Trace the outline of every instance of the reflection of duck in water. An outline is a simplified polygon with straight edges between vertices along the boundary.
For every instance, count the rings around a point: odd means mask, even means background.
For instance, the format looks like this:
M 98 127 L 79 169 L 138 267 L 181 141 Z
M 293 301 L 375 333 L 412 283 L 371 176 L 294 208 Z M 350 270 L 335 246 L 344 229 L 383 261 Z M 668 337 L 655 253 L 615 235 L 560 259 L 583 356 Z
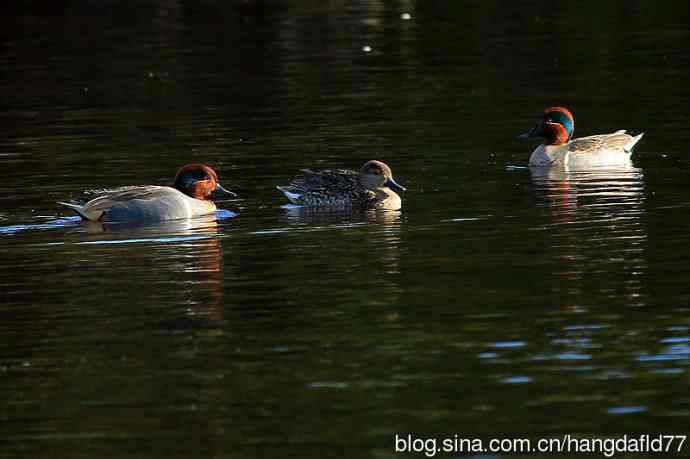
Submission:
M 391 294 L 384 295 L 387 301 L 397 301 L 399 288 L 398 279 L 383 276 L 386 274 L 396 274 L 400 272 L 402 211 L 371 209 L 350 209 L 285 205 L 285 213 L 279 218 L 284 226 L 258 231 L 262 233 L 320 233 L 309 238 L 309 250 L 319 247 L 315 256 L 327 262 L 333 251 L 333 241 L 337 241 L 338 245 L 347 248 L 342 253 L 349 261 L 340 258 L 339 263 L 351 263 L 354 272 L 350 275 L 356 277 L 362 274 L 369 276 L 355 267 L 361 266 L 361 259 L 369 259 L 368 268 L 382 275 L 371 279 L 361 280 L 357 282 L 371 282 L 378 285 L 377 291 L 391 291 Z M 286 249 L 290 254 L 285 257 L 292 260 L 296 249 L 287 245 Z M 296 250 L 303 256 L 305 247 L 300 247 Z
M 323 207 L 297 206 L 287 205 L 283 207 L 286 211 L 284 219 L 287 223 L 294 224 L 304 224 L 312 226 L 316 225 L 321 226 L 355 226 L 361 224 L 375 223 L 389 225 L 400 225 L 401 211 L 379 211 L 375 209 L 371 209 L 359 210 L 354 212 L 350 209 L 334 208 L 323 209 Z
M 602 166 L 624 165 L 630 163 L 630 158 L 633 148 L 643 135 L 643 133 L 633 137 L 624 130 L 620 130 L 610 134 L 596 135 L 573 139 L 574 125 L 574 119 L 571 113 L 564 107 L 548 107 L 544 112 L 534 128 L 520 136 L 520 138 L 543 137 L 546 141 L 534 150 L 529 161 L 529 166 L 555 166 L 567 168 L 582 168 Z
M 214 170 L 204 164 L 188 164 L 180 169 L 177 173 L 172 187 L 148 185 L 138 186 L 128 186 L 110 190 L 101 190 L 94 192 L 97 196 L 91 199 L 84 199 L 68 203 L 60 202 L 73 210 L 85 220 L 96 220 L 111 222 L 145 221 L 149 222 L 190 218 L 211 214 L 217 209 L 213 201 L 223 198 L 235 197 L 235 194 L 223 188 L 218 182 L 217 175 Z
M 599 196 L 603 198 L 612 197 L 640 197 L 642 190 L 642 171 L 630 164 L 613 167 L 597 168 L 589 170 L 571 171 L 560 168 L 530 168 L 530 173 L 533 184 L 538 191 L 547 196 L 557 196 L 565 193 L 574 194 Z
M 187 305 L 186 309 L 188 313 L 186 319 L 196 323 L 217 322 L 223 319 L 223 309 L 220 305 L 223 294 L 223 267 L 220 233 L 222 217 L 212 214 L 190 219 L 183 219 L 155 222 L 128 222 L 112 223 L 97 221 L 87 221 L 82 224 L 73 226 L 75 238 L 69 238 L 77 244 L 83 243 L 102 247 L 95 253 L 101 253 L 109 244 L 117 247 L 116 251 L 121 254 L 128 271 L 140 284 L 147 279 L 161 286 L 168 284 L 188 286 L 178 291 L 177 301 Z M 142 287 L 132 294 L 147 298 L 169 291 L 167 287 L 158 288 L 154 286 Z M 179 322 L 183 318 L 171 316 L 164 320 Z M 107 259 L 104 263 L 118 263 Z M 142 300 L 152 304 L 157 302 Z
M 559 209 L 560 218 L 573 218 L 561 213 L 568 208 L 573 208 L 583 203 L 577 201 L 586 198 L 590 198 L 600 206 L 610 203 L 617 205 L 625 204 L 625 200 L 632 200 L 628 204 L 637 203 L 642 197 L 643 190 L 642 183 L 643 174 L 640 169 L 633 167 L 631 163 L 615 167 L 597 168 L 589 170 L 571 171 L 560 168 L 546 168 L 540 167 L 530 168 L 531 177 L 534 190 L 539 195 L 556 204 Z
M 137 238 L 177 238 L 181 241 L 201 239 L 216 236 L 218 231 L 218 222 L 237 214 L 227 211 L 218 211 L 213 214 L 204 215 L 190 219 L 183 219 L 160 221 L 153 221 L 106 222 L 98 220 L 88 220 L 75 228 L 80 231 L 84 229 L 89 233 L 110 233 L 119 239 L 132 237 Z
M 552 254 L 556 265 L 551 271 L 557 279 L 563 307 L 575 311 L 582 310 L 582 303 L 593 295 L 602 295 L 609 299 L 615 294 L 631 304 L 640 304 L 644 302 L 641 296 L 643 274 L 647 271 L 645 249 L 647 234 L 644 222 L 645 207 L 644 176 L 640 169 L 628 165 L 616 167 L 599 168 L 583 171 L 569 171 L 562 168 L 530 168 L 534 193 L 540 198 L 539 208 L 545 213 L 547 223 L 539 228 L 543 233 L 547 251 Z
M 364 164 L 359 172 L 348 170 L 327 170 L 315 172 L 310 170 L 302 170 L 302 175 L 295 178 L 289 185 L 277 187 L 293 204 L 307 206 L 324 206 L 349 208 L 398 210 L 401 206 L 401 200 L 397 192 L 405 191 L 405 188 L 395 182 L 390 168 L 385 164 L 379 161 L 372 160 Z

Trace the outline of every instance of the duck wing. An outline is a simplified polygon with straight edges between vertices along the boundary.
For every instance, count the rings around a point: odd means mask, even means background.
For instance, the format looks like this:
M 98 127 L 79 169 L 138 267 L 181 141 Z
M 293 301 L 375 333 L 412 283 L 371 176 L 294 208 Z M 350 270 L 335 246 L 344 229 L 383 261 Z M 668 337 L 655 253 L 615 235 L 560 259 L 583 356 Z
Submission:
M 574 139 L 568 145 L 568 152 L 587 153 L 601 152 L 603 150 L 618 150 L 630 152 L 637 141 L 641 138 L 643 134 L 634 137 L 626 133 L 626 130 L 620 130 L 610 134 L 596 135 Z
M 92 200 L 95 197 L 105 195 L 114 195 L 125 192 L 132 191 L 143 191 L 146 189 L 151 189 L 156 187 L 152 185 L 135 185 L 131 186 L 125 186 L 114 188 L 89 189 L 83 192 L 83 196 L 90 196 Z
M 277 186 L 293 204 L 303 205 L 350 206 L 367 207 L 376 202 L 376 195 L 362 186 L 359 180 L 360 173 L 351 170 L 341 169 L 325 170 L 316 172 L 306 168 L 286 186 Z
M 104 212 L 106 212 L 114 206 L 120 203 L 135 200 L 152 200 L 169 195 L 171 190 L 177 191 L 169 187 L 161 186 L 127 186 L 114 189 L 88 190 L 84 196 L 74 199 L 69 202 L 59 202 L 76 212 L 83 218 L 89 220 L 97 220 L 101 218 Z M 96 194 L 97 196 L 89 199 L 90 194 Z
M 359 186 L 358 178 L 359 174 L 355 171 L 343 169 L 325 170 L 316 172 L 306 169 L 301 171 L 302 175 L 295 178 L 292 183 L 299 183 L 307 191 L 320 191 L 329 190 L 334 192 L 351 190 Z
M 135 195 L 143 194 L 144 189 L 152 188 L 154 186 L 142 185 L 135 185 L 131 186 L 125 186 L 114 188 L 110 188 L 88 189 L 84 191 L 79 195 L 71 198 L 69 202 L 73 204 L 83 205 L 96 198 L 106 196 L 110 196 L 117 200 L 127 199 L 126 196 L 130 196 L 133 194 L 124 194 L 127 192 L 131 192 Z
M 86 193 L 97 195 L 89 201 L 104 200 L 108 200 L 116 202 L 125 201 L 136 199 L 141 199 L 145 200 L 154 199 L 162 195 L 170 192 L 171 187 L 161 186 L 145 185 L 147 186 L 127 186 L 114 189 L 90 190 Z
M 318 192 L 337 193 L 348 193 L 356 190 L 363 189 L 358 180 L 359 174 L 353 170 L 339 169 L 318 171 L 314 171 L 307 169 L 303 169 L 300 175 L 294 178 L 286 188 L 298 193 Z
M 599 134 L 594 136 L 584 137 L 575 139 L 571 141 L 568 145 L 568 152 L 587 153 L 596 152 L 605 146 L 605 142 Z

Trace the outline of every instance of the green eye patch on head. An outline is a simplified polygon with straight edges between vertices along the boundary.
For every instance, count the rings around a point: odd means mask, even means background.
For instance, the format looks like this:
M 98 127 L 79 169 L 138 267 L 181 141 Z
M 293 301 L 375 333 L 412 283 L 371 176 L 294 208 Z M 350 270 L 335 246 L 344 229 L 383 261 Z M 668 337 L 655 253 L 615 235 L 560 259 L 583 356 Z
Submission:
M 556 109 L 548 109 L 544 115 L 547 121 L 548 121 L 562 125 L 568 134 L 568 140 L 571 140 L 573 135 L 574 129 L 574 122 L 571 115 L 560 110 Z

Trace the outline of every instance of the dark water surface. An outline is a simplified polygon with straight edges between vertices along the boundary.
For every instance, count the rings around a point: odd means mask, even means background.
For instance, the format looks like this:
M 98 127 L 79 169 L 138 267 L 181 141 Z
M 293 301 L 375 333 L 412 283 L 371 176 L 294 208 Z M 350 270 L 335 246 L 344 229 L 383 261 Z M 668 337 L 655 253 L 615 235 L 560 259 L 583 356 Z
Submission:
M 688 434 L 690 423 L 690 163 L 688 159 L 690 75 L 690 18 L 688 2 L 541 2 L 398 1 L 214 2 L 139 2 L 136 6 L 84 1 L 3 6 L 0 93 L 0 436 L 2 457 L 264 457 L 269 458 L 394 457 L 395 434 L 439 439 L 451 436 L 540 438 L 563 435 Z M 167 184 L 180 164 L 207 161 L 241 198 L 221 206 L 238 214 L 148 226 L 108 227 L 80 224 L 56 203 L 85 189 L 144 183 Z M 402 212 L 345 214 L 287 210 L 276 187 L 303 167 L 357 167 L 373 157 L 388 162 L 407 191 Z M 534 145 L 516 140 L 546 105 L 571 106 L 577 119 L 576 137 L 626 128 L 645 133 L 631 169 L 578 173 L 531 171 L 524 167 Z

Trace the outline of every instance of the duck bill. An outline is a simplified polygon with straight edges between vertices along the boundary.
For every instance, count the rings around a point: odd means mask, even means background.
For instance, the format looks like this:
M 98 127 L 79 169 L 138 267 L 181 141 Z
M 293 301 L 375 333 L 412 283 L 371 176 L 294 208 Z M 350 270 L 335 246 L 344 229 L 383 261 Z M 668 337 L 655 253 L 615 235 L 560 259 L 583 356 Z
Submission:
M 533 127 L 533 128 L 522 134 L 517 137 L 520 139 L 529 139 L 531 138 L 540 136 L 542 132 L 541 126 L 542 125 L 538 124 Z
M 219 201 L 224 200 L 236 198 L 237 194 L 231 191 L 226 189 L 221 185 L 217 184 L 215 189 L 213 191 L 210 196 L 211 200 L 215 201 Z
M 385 186 L 397 192 L 405 192 L 406 188 L 400 185 L 391 177 L 385 182 Z

